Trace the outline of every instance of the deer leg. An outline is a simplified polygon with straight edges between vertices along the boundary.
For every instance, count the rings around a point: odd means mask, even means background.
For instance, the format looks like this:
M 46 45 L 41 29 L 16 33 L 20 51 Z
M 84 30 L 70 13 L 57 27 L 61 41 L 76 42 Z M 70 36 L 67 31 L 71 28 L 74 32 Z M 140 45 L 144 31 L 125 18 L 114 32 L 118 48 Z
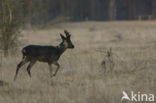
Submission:
M 14 78 L 14 82 L 16 80 L 19 70 L 22 66 L 28 62 L 26 59 L 26 58 L 23 57 L 23 59 L 17 66 L 16 72 Z
M 60 67 L 60 66 L 57 62 L 53 64 L 57 66 L 57 68 L 55 72 L 53 75 L 53 76 L 57 76 L 56 75 Z
M 31 72 L 30 71 L 32 67 L 36 62 L 36 60 L 34 61 L 30 61 L 30 63 L 27 68 L 27 71 L 30 77 L 31 77 Z
M 49 67 L 50 75 L 50 77 L 52 77 L 52 73 L 53 71 L 51 63 L 48 63 Z

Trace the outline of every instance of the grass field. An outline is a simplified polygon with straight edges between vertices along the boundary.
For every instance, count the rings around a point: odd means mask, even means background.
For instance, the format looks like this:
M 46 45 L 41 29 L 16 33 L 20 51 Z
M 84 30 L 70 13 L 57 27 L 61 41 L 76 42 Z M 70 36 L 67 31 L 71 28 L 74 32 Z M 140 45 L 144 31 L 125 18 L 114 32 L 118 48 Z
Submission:
M 22 31 L 23 36 L 21 39 L 23 46 L 19 47 L 19 51 L 17 51 L 16 55 L 7 58 L 3 58 L 2 63 L 0 69 L 0 103 L 121 103 L 122 92 L 123 91 L 130 93 L 131 91 L 145 93 L 149 93 L 156 94 L 156 21 L 136 21 L 128 22 L 124 21 L 120 22 L 116 21 L 117 22 L 89 22 L 67 23 L 57 24 L 53 26 L 40 30 L 35 28 Z M 16 81 L 14 83 L 13 78 L 15 73 L 16 67 L 22 57 L 21 51 L 22 47 L 30 44 L 47 45 L 58 45 L 61 40 L 59 33 L 63 33 L 64 28 L 71 32 L 72 36 L 71 39 L 75 47 L 74 49 L 66 50 L 62 56 L 59 61 L 61 67 L 56 77 L 50 78 L 49 74 L 48 65 L 44 63 L 38 62 L 33 66 L 31 71 L 32 75 L 32 78 L 29 78 L 26 69 L 27 65 L 23 66 L 20 70 Z M 111 72 L 106 63 L 107 69 L 104 74 L 104 69 L 101 64 L 102 60 L 106 60 L 106 51 L 112 48 L 113 56 L 114 63 L 115 63 L 113 71 Z M 125 100 L 122 103 L 132 103 Z M 55 65 L 53 68 L 55 69 Z

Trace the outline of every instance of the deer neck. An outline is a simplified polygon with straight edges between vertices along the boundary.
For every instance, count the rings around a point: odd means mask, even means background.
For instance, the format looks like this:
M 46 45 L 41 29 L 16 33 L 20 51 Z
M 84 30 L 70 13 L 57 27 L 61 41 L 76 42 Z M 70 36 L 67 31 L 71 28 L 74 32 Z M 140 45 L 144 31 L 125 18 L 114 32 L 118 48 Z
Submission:
M 63 45 L 61 45 L 57 46 L 57 47 L 60 55 L 64 53 L 67 48 Z

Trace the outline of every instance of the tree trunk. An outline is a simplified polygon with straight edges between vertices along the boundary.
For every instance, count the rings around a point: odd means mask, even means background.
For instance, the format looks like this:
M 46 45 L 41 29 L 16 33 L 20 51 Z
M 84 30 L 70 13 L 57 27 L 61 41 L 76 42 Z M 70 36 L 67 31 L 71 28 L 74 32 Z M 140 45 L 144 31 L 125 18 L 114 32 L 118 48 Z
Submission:
M 129 20 L 133 20 L 136 19 L 136 0 L 128 0 L 128 18 Z
M 93 21 L 95 14 L 95 0 L 90 0 L 90 12 L 91 18 Z
M 109 20 L 114 20 L 116 18 L 114 17 L 115 13 L 114 15 L 115 11 L 114 13 L 115 7 L 115 0 L 110 0 L 109 5 Z
M 152 17 L 155 18 L 156 16 L 156 1 L 154 0 L 152 0 Z

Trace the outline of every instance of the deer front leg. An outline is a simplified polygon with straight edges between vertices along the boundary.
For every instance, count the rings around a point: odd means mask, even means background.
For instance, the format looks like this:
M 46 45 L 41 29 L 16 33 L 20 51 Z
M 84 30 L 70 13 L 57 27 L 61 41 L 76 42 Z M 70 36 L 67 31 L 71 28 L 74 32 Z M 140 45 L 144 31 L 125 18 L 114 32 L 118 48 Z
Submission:
M 52 75 L 53 69 L 51 63 L 48 63 L 49 67 L 50 75 L 50 77 L 54 76 Z
M 53 76 L 57 76 L 56 75 L 60 67 L 60 66 L 57 62 L 53 64 L 57 66 L 57 68 L 55 72 L 53 75 Z

